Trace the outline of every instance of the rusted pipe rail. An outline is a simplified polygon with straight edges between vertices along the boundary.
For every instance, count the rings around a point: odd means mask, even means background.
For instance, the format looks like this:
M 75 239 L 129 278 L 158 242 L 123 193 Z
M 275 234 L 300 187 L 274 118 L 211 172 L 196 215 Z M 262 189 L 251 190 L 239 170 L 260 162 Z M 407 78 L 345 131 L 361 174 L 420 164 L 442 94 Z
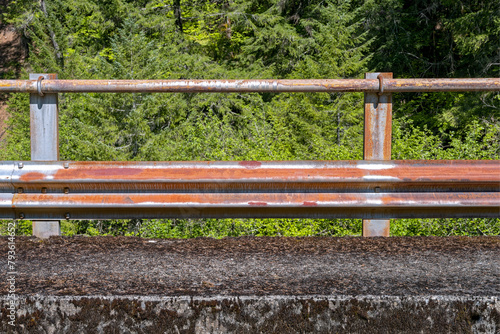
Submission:
M 20 92 L 36 94 L 55 93 L 87 93 L 91 92 L 112 93 L 194 92 L 278 92 L 419 92 L 473 91 L 500 91 L 500 78 L 467 78 L 445 79 L 423 79 L 332 79 L 310 80 L 55 80 L 51 79 L 39 80 L 0 80 L 0 92 Z
M 500 192 L 500 161 L 271 161 L 267 162 L 243 161 L 239 162 L 3 162 L 0 166 L 0 218 L 56 219 L 135 218 L 165 218 L 174 217 L 197 218 L 262 217 L 369 218 L 493 217 L 499 216 Z

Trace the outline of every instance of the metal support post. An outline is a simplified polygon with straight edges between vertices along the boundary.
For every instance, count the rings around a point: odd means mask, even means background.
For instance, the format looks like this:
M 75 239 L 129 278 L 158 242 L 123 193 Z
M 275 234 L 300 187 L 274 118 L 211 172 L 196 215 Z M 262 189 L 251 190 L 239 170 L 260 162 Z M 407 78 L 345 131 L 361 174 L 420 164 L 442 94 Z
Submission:
M 31 161 L 55 161 L 59 160 L 58 102 L 58 93 L 48 94 L 42 92 L 42 82 L 44 79 L 51 80 L 57 79 L 57 74 L 29 74 L 29 80 L 37 80 L 37 93 L 30 94 L 30 118 L 31 140 Z M 45 220 L 43 221 L 33 221 L 33 235 L 42 238 L 47 238 L 51 236 L 57 236 L 61 235 L 60 226 L 60 222 L 52 220 Z
M 379 79 L 379 92 L 364 92 L 365 111 L 364 116 L 364 160 L 391 160 L 391 143 L 392 121 L 392 94 L 384 92 L 384 79 L 392 79 L 392 73 L 365 73 L 365 79 Z M 362 236 L 366 237 L 375 236 L 383 236 L 388 237 L 390 233 L 390 220 L 366 219 L 363 222 Z M 374 192 L 380 191 L 380 188 L 374 188 Z

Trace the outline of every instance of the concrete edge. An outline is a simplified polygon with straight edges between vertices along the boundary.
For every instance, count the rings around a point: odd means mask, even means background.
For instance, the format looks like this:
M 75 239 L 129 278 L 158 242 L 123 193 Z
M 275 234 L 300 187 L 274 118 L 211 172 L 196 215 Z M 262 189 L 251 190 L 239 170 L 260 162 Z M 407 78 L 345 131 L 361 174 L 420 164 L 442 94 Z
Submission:
M 425 332 L 454 333 L 497 333 L 500 329 L 500 296 L 452 296 L 440 295 L 418 296 L 375 296 L 371 295 L 357 296 L 342 295 L 276 296 L 143 296 L 139 295 L 121 296 L 85 296 L 19 295 L 14 308 L 14 322 L 12 323 L 11 305 L 9 296 L 0 296 L 2 325 L 0 331 L 7 333 L 106 333 L 110 332 L 131 333 L 216 333 L 224 332 L 235 333 L 286 333 L 307 332 L 324 333 L 347 332 L 366 332 L 379 333 L 394 332 L 417 333 Z

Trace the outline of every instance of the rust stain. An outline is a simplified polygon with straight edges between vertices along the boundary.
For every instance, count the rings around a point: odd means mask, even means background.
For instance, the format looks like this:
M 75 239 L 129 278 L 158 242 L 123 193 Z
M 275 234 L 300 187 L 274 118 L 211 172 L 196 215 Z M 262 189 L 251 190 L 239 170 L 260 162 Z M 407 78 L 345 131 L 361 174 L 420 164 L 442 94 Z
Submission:
M 246 81 L 236 80 L 54 80 L 57 78 L 49 75 L 47 80 L 42 81 L 43 91 L 55 93 L 62 92 L 185 92 L 260 92 L 268 91 L 281 92 L 313 92 L 332 91 L 355 92 L 353 91 L 378 92 L 378 80 L 368 79 L 283 80 L 250 80 Z M 414 79 L 390 79 L 388 75 L 384 75 L 384 91 L 389 93 L 394 92 L 421 92 L 426 91 L 433 92 L 456 91 L 500 91 L 500 80 L 496 78 L 478 78 L 466 79 L 462 78 L 448 79 L 430 79 L 426 78 Z M 25 92 L 32 93 L 37 91 L 33 89 L 36 82 L 32 80 L 0 80 L 0 91 L 9 92 Z
M 54 182 L 70 182 L 78 180 L 115 183 L 121 180 L 128 182 L 189 182 L 199 180 L 221 180 L 239 182 L 243 182 L 248 179 L 252 179 L 262 183 L 287 183 L 295 181 L 309 181 L 317 183 L 331 183 L 339 186 L 343 183 L 353 184 L 360 181 L 364 177 L 379 177 L 380 182 L 397 183 L 444 183 L 455 186 L 481 182 L 488 183 L 500 183 L 500 161 L 454 161 L 436 162 L 414 161 L 410 162 L 398 161 L 390 161 L 390 168 L 382 168 L 372 167 L 361 168 L 358 162 L 354 163 L 344 162 L 336 166 L 328 167 L 304 168 L 270 168 L 262 167 L 262 163 L 258 161 L 242 161 L 226 168 L 214 168 L 206 164 L 194 164 L 188 167 L 171 167 L 171 163 L 166 163 L 164 168 L 159 164 L 142 166 L 136 163 L 98 163 L 92 164 L 75 162 L 70 169 L 59 169 L 54 175 Z M 37 172 L 22 174 L 20 181 L 25 182 L 45 179 L 47 175 Z M 367 178 L 363 183 L 378 183 L 376 178 L 372 179 Z M 237 168 L 236 164 L 245 168 Z
M 35 181 L 44 180 L 46 176 L 47 175 L 39 172 L 29 172 L 25 174 L 23 174 L 20 176 L 20 180 L 24 182 L 30 182 Z
M 60 194 L 50 194 L 24 193 L 13 195 L 15 202 L 31 203 L 35 202 L 44 203 L 48 205 L 89 205 L 93 207 L 112 206 L 119 204 L 129 204 L 131 209 L 137 204 L 148 203 L 154 206 L 162 206 L 166 204 L 172 204 L 193 203 L 193 205 L 217 204 L 222 208 L 228 205 L 238 205 L 245 208 L 245 202 L 250 206 L 278 206 L 285 202 L 297 207 L 303 207 L 305 202 L 322 202 L 326 206 L 361 208 L 374 208 L 373 200 L 381 201 L 379 208 L 385 208 L 389 210 L 396 207 L 403 206 L 411 207 L 430 206 L 437 210 L 460 206 L 470 206 L 475 207 L 482 206 L 493 207 L 498 211 L 498 204 L 500 200 L 500 193 L 409 193 L 381 194 L 349 193 L 328 193 L 318 194 L 314 193 L 308 194 L 303 193 L 289 194 L 263 194 L 247 193 L 231 194 L 217 193 L 213 194 L 207 193 L 199 194 L 70 194 L 66 195 Z M 285 213 L 287 208 L 281 208 Z
M 303 204 L 303 206 L 318 206 L 317 202 L 311 201 L 304 201 Z
M 253 169 L 261 167 L 262 163 L 259 161 L 241 161 L 237 164 L 248 169 Z
M 392 94 L 386 92 L 386 84 L 383 83 L 385 93 L 381 95 L 377 93 L 365 93 L 365 100 L 364 144 L 364 160 L 391 160 L 391 144 L 392 122 Z M 377 76 L 389 79 L 392 79 L 392 73 L 382 73 Z M 368 73 L 364 76 L 367 78 L 376 75 L 373 73 Z M 382 84 L 382 79 L 379 83 Z
M 125 196 L 124 198 L 124 202 L 127 203 L 131 204 L 135 204 L 135 203 L 129 196 Z
M 363 220 L 362 237 L 390 237 L 390 220 L 380 220 L 367 219 Z
M 90 169 L 84 170 L 82 171 L 88 176 L 86 177 L 91 177 L 96 176 L 94 177 L 104 176 L 108 177 L 119 176 L 127 177 L 140 174 L 144 171 L 143 170 L 136 168 L 98 168 L 94 169 Z

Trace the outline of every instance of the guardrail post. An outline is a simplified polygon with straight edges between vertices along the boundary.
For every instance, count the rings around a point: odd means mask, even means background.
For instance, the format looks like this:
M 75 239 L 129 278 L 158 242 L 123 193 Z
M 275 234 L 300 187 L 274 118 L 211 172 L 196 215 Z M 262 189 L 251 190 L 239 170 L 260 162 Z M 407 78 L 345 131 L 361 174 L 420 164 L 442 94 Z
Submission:
M 383 79 L 392 79 L 393 75 L 390 71 L 389 73 L 365 73 L 365 79 L 379 79 L 380 84 L 378 93 L 364 92 L 365 111 L 364 116 L 364 160 L 391 160 L 391 143 L 392 121 L 392 93 L 384 93 L 384 84 Z M 384 236 L 388 237 L 390 233 L 390 220 L 366 219 L 363 222 L 363 227 L 362 236 L 366 237 L 375 236 Z
M 29 80 L 38 80 L 38 93 L 30 94 L 30 118 L 31 140 L 31 161 L 55 161 L 59 160 L 59 142 L 58 119 L 58 94 L 44 94 L 41 89 L 41 84 L 44 79 L 57 79 L 57 74 L 29 74 Z M 60 226 L 60 221 L 33 221 L 33 235 L 42 238 L 61 235 Z

